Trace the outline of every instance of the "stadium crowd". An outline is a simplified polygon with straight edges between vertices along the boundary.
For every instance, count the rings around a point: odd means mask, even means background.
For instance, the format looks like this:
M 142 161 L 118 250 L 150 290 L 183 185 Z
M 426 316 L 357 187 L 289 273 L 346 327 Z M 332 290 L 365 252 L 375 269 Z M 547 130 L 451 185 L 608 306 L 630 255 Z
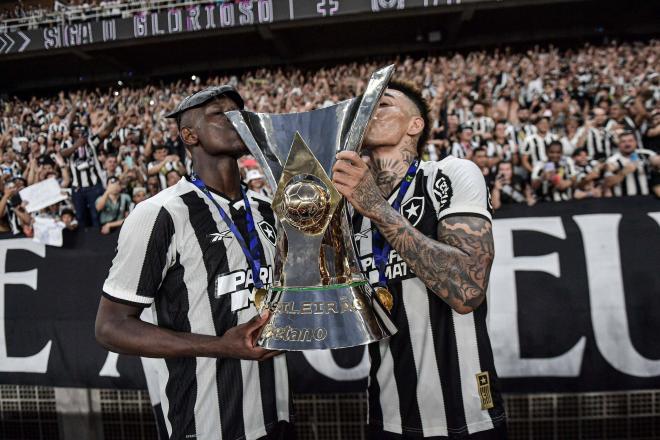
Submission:
M 211 76 L 204 81 L 193 75 L 190 80 L 130 87 L 119 82 L 114 88 L 60 92 L 55 96 L 1 98 L 0 157 L 0 230 L 31 236 L 36 217 L 54 218 L 73 230 L 79 225 L 99 227 L 104 234 L 118 228 L 134 205 L 172 185 L 191 170 L 191 164 L 174 122 L 163 117 L 184 97 L 208 85 L 231 83 L 239 89 L 249 110 L 261 112 L 303 112 L 326 106 L 362 93 L 373 70 L 391 62 L 397 63 L 397 78 L 413 82 L 421 89 L 429 105 L 432 124 L 424 159 L 437 161 L 450 154 L 476 162 L 490 187 L 494 209 L 513 203 L 532 204 L 575 199 L 653 194 L 660 198 L 660 84 L 657 68 L 660 54 L 660 40 L 642 43 L 590 46 L 562 51 L 550 46 L 517 53 L 507 50 L 346 64 L 305 71 L 295 68 L 258 69 L 239 76 Z M 31 214 L 18 191 L 49 178 L 55 178 L 68 199 Z M 241 160 L 246 183 L 255 190 L 269 193 L 255 159 L 248 157 Z

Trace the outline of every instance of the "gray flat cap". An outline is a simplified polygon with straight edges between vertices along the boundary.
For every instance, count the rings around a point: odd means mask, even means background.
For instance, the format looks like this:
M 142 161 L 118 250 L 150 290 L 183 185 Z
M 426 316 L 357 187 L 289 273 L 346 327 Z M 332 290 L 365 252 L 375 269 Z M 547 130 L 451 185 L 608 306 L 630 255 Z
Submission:
M 216 97 L 224 95 L 230 98 L 238 105 L 241 110 L 244 108 L 244 101 L 236 89 L 230 85 L 222 85 L 209 87 L 184 98 L 173 111 L 165 116 L 167 118 L 178 118 L 184 112 L 192 108 L 198 107 L 205 104 Z

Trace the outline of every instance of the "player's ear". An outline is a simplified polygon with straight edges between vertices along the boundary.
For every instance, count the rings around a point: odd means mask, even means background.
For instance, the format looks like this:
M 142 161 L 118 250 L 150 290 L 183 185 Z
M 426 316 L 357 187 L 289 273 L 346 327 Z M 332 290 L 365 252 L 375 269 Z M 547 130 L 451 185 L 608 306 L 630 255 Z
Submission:
M 181 138 L 186 146 L 190 147 L 198 144 L 198 137 L 194 129 L 190 127 L 183 127 L 181 130 L 181 135 L 180 133 Z
M 424 127 L 424 121 L 422 117 L 420 116 L 414 116 L 411 120 L 409 124 L 407 134 L 412 137 L 418 135 L 423 131 Z

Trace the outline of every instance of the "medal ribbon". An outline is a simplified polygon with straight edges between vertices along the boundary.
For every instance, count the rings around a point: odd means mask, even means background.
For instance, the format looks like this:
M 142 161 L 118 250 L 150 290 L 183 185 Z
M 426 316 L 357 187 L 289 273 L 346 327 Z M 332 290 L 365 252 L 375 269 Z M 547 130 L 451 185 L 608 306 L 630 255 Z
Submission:
M 375 228 L 372 234 L 372 249 L 375 263 L 378 269 L 379 275 L 379 279 L 378 284 L 385 288 L 387 283 L 387 278 L 385 274 L 385 269 L 388 262 L 391 245 L 382 236 L 379 230 Z M 402 201 L 415 176 L 419 165 L 419 161 L 417 158 L 409 167 L 403 180 L 400 185 L 399 190 L 395 199 L 391 206 L 395 211 L 399 212 Z
M 191 182 L 207 196 L 216 207 L 222 219 L 235 237 L 240 245 L 250 267 L 253 275 L 253 286 L 258 289 L 263 288 L 263 283 L 260 278 L 261 261 L 260 260 L 259 238 L 256 229 L 249 201 L 245 190 L 241 186 L 241 191 L 243 199 L 249 240 L 249 248 L 245 239 L 240 232 L 235 224 L 214 198 L 204 183 L 198 175 L 193 173 L 191 177 Z

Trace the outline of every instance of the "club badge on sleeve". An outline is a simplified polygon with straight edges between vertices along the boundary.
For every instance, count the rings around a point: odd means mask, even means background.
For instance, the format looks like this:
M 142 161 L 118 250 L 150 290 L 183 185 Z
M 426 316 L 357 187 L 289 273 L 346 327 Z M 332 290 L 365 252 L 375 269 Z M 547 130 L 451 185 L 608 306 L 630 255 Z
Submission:
M 481 409 L 486 410 L 494 407 L 494 402 L 493 404 L 489 375 L 488 371 L 476 373 L 476 377 L 478 388 L 479 394 L 481 401 Z

